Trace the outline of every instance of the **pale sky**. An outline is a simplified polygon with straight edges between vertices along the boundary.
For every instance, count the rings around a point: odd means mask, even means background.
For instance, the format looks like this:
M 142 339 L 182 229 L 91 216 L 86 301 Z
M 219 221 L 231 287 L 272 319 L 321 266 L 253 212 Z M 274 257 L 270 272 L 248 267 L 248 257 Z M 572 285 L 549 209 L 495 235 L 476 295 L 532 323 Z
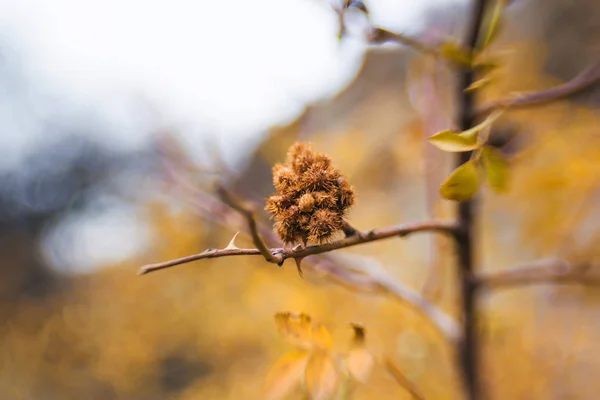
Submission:
M 43 136 L 43 126 L 49 118 L 63 120 L 67 123 L 90 117 L 104 128 L 98 141 L 116 148 L 134 148 L 144 142 L 153 131 L 163 126 L 176 127 L 196 157 L 202 153 L 202 138 L 211 137 L 221 143 L 233 143 L 243 152 L 256 142 L 270 125 L 289 122 L 301 113 L 306 104 L 333 96 L 358 72 L 364 48 L 359 41 L 337 42 L 336 15 L 321 0 L 0 0 L 0 53 L 6 65 L 0 71 L 0 147 L 6 155 L 0 161 L 0 170 L 17 166 L 25 153 L 35 151 L 36 145 L 52 139 Z M 374 0 L 365 2 L 370 9 L 373 22 L 388 29 L 410 33 L 420 30 L 425 9 L 447 3 L 463 3 L 459 0 Z M 102 224 L 96 215 L 82 235 L 72 235 L 74 239 L 98 243 L 98 235 L 111 242 L 96 246 L 85 243 L 78 247 L 88 249 L 85 254 L 72 256 L 77 265 L 109 262 L 130 255 L 127 250 L 114 255 L 106 249 L 132 235 L 131 223 L 115 227 L 112 234 L 106 235 L 106 218 Z M 18 95 L 8 89 L 7 78 L 21 86 Z M 99 227 L 100 234 L 93 234 L 94 226 Z M 229 157 L 240 156 L 233 151 Z M 113 215 L 107 220 L 118 221 Z

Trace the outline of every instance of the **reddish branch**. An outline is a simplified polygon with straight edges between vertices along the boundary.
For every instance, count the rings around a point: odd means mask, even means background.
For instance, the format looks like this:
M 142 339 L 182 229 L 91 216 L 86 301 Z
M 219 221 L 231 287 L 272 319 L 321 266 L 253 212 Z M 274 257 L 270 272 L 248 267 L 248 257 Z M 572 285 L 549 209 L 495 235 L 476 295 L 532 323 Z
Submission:
M 590 264 L 571 264 L 564 260 L 556 258 L 537 260 L 530 264 L 512 267 L 498 271 L 484 272 L 479 273 L 476 277 L 477 285 L 486 289 L 491 289 L 506 288 L 525 285 L 551 283 L 555 284 L 560 283 L 572 283 L 586 285 L 600 286 L 600 279 L 591 277 L 587 274 L 590 269 Z
M 570 96 L 587 88 L 600 81 L 600 60 L 569 81 L 548 89 L 537 91 L 518 93 L 506 98 L 488 102 L 478 107 L 474 112 L 478 115 L 482 115 L 498 109 L 519 108 L 529 107 L 547 103 L 556 100 Z

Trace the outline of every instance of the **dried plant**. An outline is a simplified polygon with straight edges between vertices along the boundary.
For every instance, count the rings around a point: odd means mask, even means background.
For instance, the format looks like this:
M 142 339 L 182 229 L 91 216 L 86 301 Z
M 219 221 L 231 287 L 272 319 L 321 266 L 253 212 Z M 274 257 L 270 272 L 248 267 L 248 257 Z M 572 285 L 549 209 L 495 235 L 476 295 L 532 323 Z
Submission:
M 331 239 L 334 234 L 342 229 L 347 210 L 354 202 L 355 195 L 352 187 L 338 169 L 333 166 L 330 157 L 322 153 L 315 152 L 305 143 L 295 143 L 289 150 L 287 156 L 287 165 L 278 164 L 273 167 L 273 184 L 278 193 L 268 198 L 265 209 L 270 213 L 275 221 L 275 230 L 284 243 L 294 243 L 301 240 L 305 245 L 309 242 L 322 243 Z
M 263 237 L 275 242 L 271 230 L 261 229 L 251 209 L 235 199 L 221 186 L 216 192 L 222 203 L 208 208 L 211 218 L 220 215 L 227 224 L 231 212 L 236 210 L 245 220 L 255 248 L 238 248 L 232 240 L 224 249 L 209 249 L 199 254 L 142 267 L 140 275 L 201 259 L 234 256 L 262 256 L 267 262 L 282 265 L 289 257 L 297 262 L 308 256 L 313 256 L 313 262 L 341 283 L 356 290 L 388 292 L 419 310 L 453 345 L 466 399 L 474 400 L 488 398 L 482 387 L 479 349 L 477 295 L 481 291 L 534 283 L 573 283 L 600 286 L 600 281 L 587 275 L 589 264 L 572 264 L 560 259 L 548 259 L 526 265 L 485 273 L 476 268 L 475 249 L 477 242 L 476 228 L 479 217 L 476 199 L 483 180 L 495 191 L 506 191 L 510 167 L 502 154 L 489 144 L 489 133 L 492 125 L 502 114 L 514 109 L 538 106 L 574 94 L 600 81 L 600 61 L 566 83 L 540 91 L 519 93 L 482 104 L 478 101 L 477 91 L 486 82 L 493 67 L 485 57 L 489 45 L 496 35 L 508 1 L 474 0 L 471 17 L 465 28 L 466 35 L 461 43 L 450 41 L 433 45 L 376 27 L 369 28 L 368 37 L 372 45 L 393 40 L 448 63 L 456 72 L 456 128 L 439 132 L 429 138 L 430 143 L 442 151 L 456 153 L 454 170 L 440 187 L 440 197 L 456 202 L 456 218 L 451 221 L 427 221 L 361 231 L 352 228 L 344 219 L 350 206 L 354 203 L 354 190 L 327 156 L 316 152 L 304 143 L 295 143 L 289 151 L 286 165 L 276 165 L 273 170 L 274 186 L 278 192 L 267 200 L 266 208 L 275 220 L 275 231 L 285 244 L 302 241 L 305 246 L 269 248 Z M 456 319 L 447 315 L 417 292 L 405 287 L 381 270 L 364 267 L 360 272 L 353 271 L 328 254 L 333 251 L 374 241 L 410 235 L 419 232 L 435 232 L 450 236 L 455 241 L 457 280 L 461 295 L 460 314 Z M 270 398 L 280 399 L 303 380 L 310 399 L 329 399 L 337 390 L 340 381 L 339 358 L 332 354 L 329 332 L 321 326 L 313 324 L 308 316 L 285 313 L 277 316 L 276 320 L 282 332 L 298 349 L 278 362 L 269 377 Z M 355 328 L 355 346 L 360 351 L 345 360 L 345 366 L 356 379 L 362 380 L 370 370 L 371 356 L 364 348 L 361 336 L 364 332 Z M 385 361 L 388 371 L 415 399 L 423 398 L 390 359 Z M 361 1 L 344 1 L 334 8 L 340 18 L 340 33 L 346 32 L 343 15 L 350 8 L 369 14 Z M 344 230 L 345 237 L 333 241 L 334 233 Z M 203 196 L 207 202 L 219 202 L 210 196 Z

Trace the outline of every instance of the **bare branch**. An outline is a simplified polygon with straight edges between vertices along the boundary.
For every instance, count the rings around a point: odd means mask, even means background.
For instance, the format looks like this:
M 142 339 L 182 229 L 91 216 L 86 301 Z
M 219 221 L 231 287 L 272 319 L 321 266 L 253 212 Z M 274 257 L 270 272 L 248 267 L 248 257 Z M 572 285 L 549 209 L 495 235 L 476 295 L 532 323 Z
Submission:
M 226 190 L 221 186 L 217 186 L 217 193 L 223 202 L 230 207 L 237 211 L 245 217 L 247 221 L 254 245 L 255 245 L 260 253 L 265 259 L 268 262 L 280 264 L 285 260 L 279 256 L 275 256 L 269 249 L 262 238 L 258 230 L 258 227 L 253 212 L 239 202 Z
M 148 273 L 175 266 L 188 263 L 199 260 L 204 259 L 216 258 L 232 256 L 238 256 L 261 255 L 261 252 L 257 249 L 206 249 L 204 252 L 171 260 L 165 262 L 146 265 L 140 268 L 138 275 L 143 275 Z
M 600 81 L 600 60 L 569 81 L 548 89 L 537 91 L 518 93 L 506 98 L 492 101 L 484 104 L 476 109 L 476 115 L 486 114 L 497 109 L 520 108 L 535 106 L 570 96 L 591 86 Z
M 234 203 L 228 204 L 242 213 L 248 218 L 254 244 L 264 246 L 263 249 L 210 249 L 201 253 L 161 263 L 146 265 L 140 269 L 139 275 L 202 259 L 244 255 L 263 255 L 267 261 L 280 264 L 287 258 L 302 258 L 311 255 L 315 255 L 361 244 L 398 236 L 403 237 L 416 232 L 431 231 L 453 234 L 455 230 L 453 223 L 438 221 L 405 224 L 370 231 L 366 233 L 359 232 L 340 240 L 334 242 L 311 246 L 296 248 L 287 248 L 283 247 L 272 249 L 267 248 L 258 232 L 258 228 L 251 212 Z M 268 253 L 270 260 L 264 255 Z M 223 201 L 231 201 L 229 198 Z
M 597 286 L 600 285 L 600 280 L 586 275 L 591 266 L 588 264 L 571 264 L 564 260 L 557 258 L 539 260 L 530 264 L 513 267 L 499 271 L 479 273 L 475 279 L 477 285 L 483 288 L 490 289 L 504 288 L 525 285 L 551 283 L 572 283 Z

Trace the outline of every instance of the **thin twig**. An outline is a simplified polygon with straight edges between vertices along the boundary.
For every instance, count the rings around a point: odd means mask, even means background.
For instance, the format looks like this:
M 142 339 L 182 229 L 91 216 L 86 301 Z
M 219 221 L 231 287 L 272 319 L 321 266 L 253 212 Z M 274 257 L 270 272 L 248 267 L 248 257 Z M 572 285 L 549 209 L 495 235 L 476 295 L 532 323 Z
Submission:
M 572 283 L 584 285 L 600 286 L 600 280 L 597 278 L 589 277 L 587 274 L 590 268 L 590 264 L 572 264 L 562 259 L 556 258 L 538 260 L 530 264 L 512 267 L 498 271 L 483 272 L 478 274 L 475 279 L 480 287 L 488 289 L 509 288 L 524 285 L 552 283 L 554 284 L 561 283 Z
M 600 81 L 600 60 L 569 81 L 547 89 L 536 91 L 517 93 L 505 98 L 491 101 L 480 106 L 475 111 L 476 115 L 483 115 L 498 109 L 521 108 L 535 106 L 570 96 L 587 88 Z
M 301 258 L 312 255 L 315 255 L 362 244 L 393 237 L 403 237 L 413 233 L 428 231 L 435 231 L 449 234 L 453 234 L 455 228 L 452 223 L 441 221 L 436 221 L 404 224 L 385 228 L 372 230 L 365 233 L 361 232 L 337 241 L 323 244 L 297 248 L 288 248 L 284 247 L 271 249 L 268 249 L 260 237 L 256 223 L 253 218 L 254 223 L 250 228 L 255 230 L 253 237 L 257 235 L 265 249 L 262 250 L 258 249 L 211 249 L 198 254 L 185 257 L 160 263 L 147 265 L 141 268 L 139 273 L 140 275 L 206 258 L 214 258 L 230 256 L 268 254 L 272 257 L 272 262 L 265 257 L 269 262 L 280 263 L 289 258 Z
M 234 198 L 226 189 L 221 186 L 217 186 L 217 193 L 223 202 L 230 207 L 237 211 L 245 217 L 247 221 L 254 245 L 255 245 L 260 253 L 265 259 L 268 262 L 280 264 L 285 260 L 278 255 L 275 255 L 271 252 L 259 233 L 257 224 L 253 212 L 247 208 Z
M 388 372 L 389 372 L 399 385 L 405 389 L 409 393 L 410 393 L 415 400 L 425 400 L 424 396 L 420 393 L 415 384 L 408 379 L 402 372 L 399 368 L 389 357 L 384 357 L 383 364 Z

